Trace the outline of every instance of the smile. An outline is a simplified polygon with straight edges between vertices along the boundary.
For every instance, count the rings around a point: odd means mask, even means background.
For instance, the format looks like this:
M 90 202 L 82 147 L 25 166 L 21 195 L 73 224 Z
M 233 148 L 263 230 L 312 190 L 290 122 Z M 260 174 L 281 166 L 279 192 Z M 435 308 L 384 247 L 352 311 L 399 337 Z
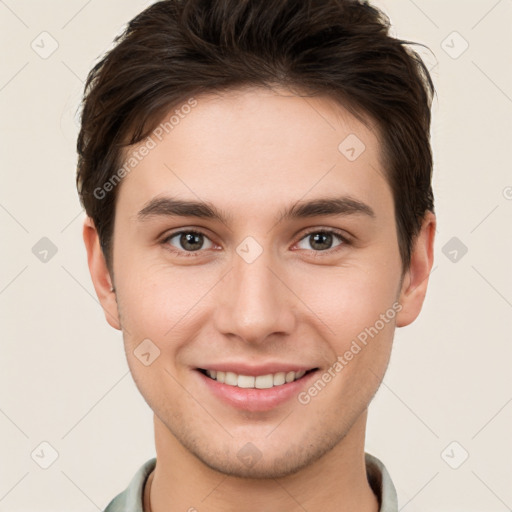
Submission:
M 281 386 L 285 384 L 293 382 L 302 378 L 306 374 L 316 370 L 316 369 L 298 371 L 280 372 L 265 375 L 251 376 L 221 371 L 200 369 L 199 371 L 211 379 L 223 384 L 230 386 L 248 389 L 267 389 Z

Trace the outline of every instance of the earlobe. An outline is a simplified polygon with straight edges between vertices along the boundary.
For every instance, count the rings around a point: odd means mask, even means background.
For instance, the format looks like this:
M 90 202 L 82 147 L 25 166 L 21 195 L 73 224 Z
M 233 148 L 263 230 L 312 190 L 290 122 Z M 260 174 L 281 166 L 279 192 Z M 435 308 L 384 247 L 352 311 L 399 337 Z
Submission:
M 424 218 L 421 229 L 416 238 L 412 249 L 410 265 L 403 279 L 399 300 L 402 308 L 397 316 L 396 326 L 401 327 L 409 325 L 416 319 L 420 312 L 425 298 L 429 279 L 433 264 L 433 253 L 436 224 L 436 216 L 431 212 L 427 212 Z
M 99 237 L 93 221 L 90 217 L 86 217 L 83 227 L 83 238 L 87 253 L 88 265 L 95 290 L 100 303 L 104 311 L 107 322 L 116 329 L 121 330 L 118 312 L 116 296 L 111 277 L 107 267 L 104 255 L 99 241 Z

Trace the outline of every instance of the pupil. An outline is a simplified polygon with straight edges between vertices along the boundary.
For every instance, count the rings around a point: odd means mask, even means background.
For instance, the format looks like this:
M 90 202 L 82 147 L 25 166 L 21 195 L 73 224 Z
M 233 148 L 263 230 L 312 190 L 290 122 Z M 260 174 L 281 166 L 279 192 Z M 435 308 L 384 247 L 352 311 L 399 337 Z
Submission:
M 329 248 L 331 244 L 332 240 L 332 235 L 328 233 L 317 233 L 311 236 L 312 240 L 311 246 L 319 250 L 325 250 Z M 322 246 L 322 244 L 327 244 L 327 246 Z
M 193 251 L 198 250 L 202 244 L 201 234 L 190 233 L 186 233 L 181 235 L 181 239 L 180 241 L 183 248 Z

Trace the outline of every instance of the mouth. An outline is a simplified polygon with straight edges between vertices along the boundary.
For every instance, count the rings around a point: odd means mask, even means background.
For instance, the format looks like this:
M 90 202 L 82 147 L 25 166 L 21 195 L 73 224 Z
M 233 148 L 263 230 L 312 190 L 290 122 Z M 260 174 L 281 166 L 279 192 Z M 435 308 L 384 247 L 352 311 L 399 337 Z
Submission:
M 292 406 L 294 400 L 303 389 L 310 385 L 319 371 L 318 367 L 308 369 L 304 367 L 277 363 L 262 364 L 257 367 L 242 363 L 226 362 L 215 367 L 205 368 L 196 368 L 196 373 L 200 378 L 201 393 L 206 393 L 204 397 L 211 396 L 225 404 L 236 409 L 256 413 L 267 412 L 280 407 Z
M 232 372 L 198 368 L 197 370 L 210 379 L 224 385 L 246 389 L 264 389 L 277 388 L 301 380 L 307 375 L 318 370 L 318 368 L 313 368 L 309 370 L 293 371 L 270 373 L 262 375 L 249 375 L 239 374 Z

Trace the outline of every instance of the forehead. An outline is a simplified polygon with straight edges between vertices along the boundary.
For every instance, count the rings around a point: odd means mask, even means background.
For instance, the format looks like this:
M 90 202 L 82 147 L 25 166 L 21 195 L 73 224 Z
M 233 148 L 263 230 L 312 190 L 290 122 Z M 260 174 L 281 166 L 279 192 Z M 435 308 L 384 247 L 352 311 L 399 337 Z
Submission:
M 389 207 L 391 193 L 380 162 L 381 148 L 376 128 L 361 122 L 338 103 L 328 97 L 302 97 L 283 89 L 247 88 L 218 94 L 203 94 L 167 113 L 149 137 L 125 152 L 126 161 L 138 151 L 137 160 L 121 183 L 117 202 L 135 209 L 156 196 L 169 195 L 218 202 L 227 207 L 238 208 L 241 215 L 251 205 L 251 213 L 268 209 L 274 204 L 278 209 L 289 202 L 337 193 L 354 196 L 367 203 L 385 203 Z

